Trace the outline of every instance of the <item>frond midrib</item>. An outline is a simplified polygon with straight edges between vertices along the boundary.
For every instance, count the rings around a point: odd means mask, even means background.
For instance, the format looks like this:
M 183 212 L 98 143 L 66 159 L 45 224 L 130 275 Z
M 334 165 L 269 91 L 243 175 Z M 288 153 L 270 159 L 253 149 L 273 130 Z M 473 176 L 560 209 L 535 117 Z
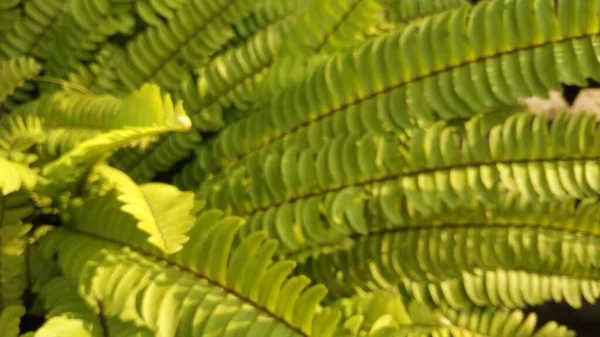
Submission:
M 584 236 L 588 238 L 600 239 L 600 232 L 587 231 L 576 228 L 569 228 L 554 224 L 546 224 L 535 222 L 519 221 L 518 219 L 515 221 L 499 222 L 495 221 L 483 221 L 477 222 L 473 221 L 465 222 L 461 222 L 441 221 L 437 224 L 431 224 L 432 221 L 424 220 L 428 225 L 417 225 L 409 224 L 405 226 L 399 226 L 392 228 L 376 228 L 371 230 L 365 234 L 355 233 L 345 237 L 342 241 L 330 242 L 325 243 L 316 247 L 307 247 L 292 251 L 288 251 L 282 254 L 285 259 L 290 259 L 294 260 L 294 256 L 301 255 L 311 252 L 317 252 L 324 248 L 332 248 L 344 244 L 344 241 L 350 240 L 354 241 L 370 239 L 375 237 L 414 231 L 455 230 L 471 228 L 485 230 L 490 229 L 494 230 L 505 229 L 516 229 L 557 232 L 579 236 Z
M 424 174 L 431 174 L 437 172 L 442 172 L 456 170 L 461 170 L 473 167 L 480 167 L 502 165 L 524 164 L 543 163 L 571 163 L 593 161 L 600 160 L 600 156 L 590 156 L 572 157 L 564 156 L 566 157 L 543 158 L 521 159 L 514 159 L 494 160 L 483 162 L 477 162 L 462 164 L 451 165 L 435 168 L 429 168 L 405 172 L 395 173 L 376 178 L 373 178 L 348 184 L 333 188 L 329 188 L 288 199 L 271 204 L 265 207 L 258 207 L 249 212 L 237 214 L 244 217 L 251 217 L 258 213 L 267 211 L 270 209 L 279 207 L 285 204 L 290 204 L 301 200 L 341 191 L 347 188 L 356 187 L 363 187 L 372 184 L 388 182 L 397 179 L 415 177 Z

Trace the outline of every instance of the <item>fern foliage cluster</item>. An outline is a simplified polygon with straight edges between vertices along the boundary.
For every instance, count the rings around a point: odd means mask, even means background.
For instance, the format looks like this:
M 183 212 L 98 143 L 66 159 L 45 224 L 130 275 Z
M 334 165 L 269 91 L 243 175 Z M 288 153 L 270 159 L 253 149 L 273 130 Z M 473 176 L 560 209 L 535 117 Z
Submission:
M 543 97 L 565 85 L 586 86 L 589 79 L 600 81 L 600 0 L 489 0 L 476 3 L 460 0 L 0 0 L 0 337 L 260 336 L 369 337 L 572 337 L 576 332 L 555 322 L 541 323 L 527 308 L 560 301 L 576 309 L 600 299 L 600 134 L 596 115 L 586 112 L 533 115 L 520 103 L 522 98 Z M 39 328 L 20 323 L 33 317 L 44 317 Z

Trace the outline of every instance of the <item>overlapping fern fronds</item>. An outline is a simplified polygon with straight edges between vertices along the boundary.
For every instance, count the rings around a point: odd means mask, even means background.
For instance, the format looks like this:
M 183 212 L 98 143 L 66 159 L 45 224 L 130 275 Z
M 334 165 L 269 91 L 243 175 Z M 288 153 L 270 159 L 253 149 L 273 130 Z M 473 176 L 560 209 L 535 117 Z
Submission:
M 259 0 L 0 0 L 0 291 L 0 337 L 118 336 L 429 337 L 572 337 L 575 333 L 556 323 L 538 324 L 536 315 L 521 311 L 550 302 L 565 302 L 576 309 L 600 299 L 600 203 L 600 134 L 596 115 L 584 112 L 534 116 L 518 103 L 522 97 L 543 97 L 566 84 L 585 86 L 588 79 L 600 80 L 600 0 L 490 0 L 477 3 L 446 0 Z M 31 330 L 21 324 L 22 316 L 45 315 L 44 325 Z

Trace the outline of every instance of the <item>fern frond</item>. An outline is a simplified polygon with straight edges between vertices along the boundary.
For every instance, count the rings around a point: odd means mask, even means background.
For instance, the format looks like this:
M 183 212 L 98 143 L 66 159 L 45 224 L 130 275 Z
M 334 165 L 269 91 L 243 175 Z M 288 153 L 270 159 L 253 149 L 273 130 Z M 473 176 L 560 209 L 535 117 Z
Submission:
M 271 100 L 276 99 L 278 95 L 281 91 L 298 83 L 311 75 L 316 69 L 324 64 L 327 60 L 327 55 L 323 53 L 311 56 L 296 55 L 279 57 L 266 74 L 264 79 L 260 84 L 258 88 L 258 97 L 259 107 L 268 106 Z
M 284 21 L 299 13 L 311 3 L 311 1 L 299 0 L 263 0 L 257 2 L 254 9 L 251 14 L 240 22 L 234 24 L 234 28 L 239 38 L 246 39 L 252 36 L 271 25 Z
M 25 2 L 25 15 L 13 24 L 12 29 L 6 32 L 0 43 L 0 58 L 8 59 L 13 58 L 18 58 L 22 56 L 34 56 L 43 58 L 48 55 L 44 51 L 44 45 L 52 38 L 54 30 L 53 27 L 59 22 L 61 17 L 67 12 L 69 0 L 33 0 Z
M 160 98 L 160 89 L 156 86 L 146 85 L 123 100 L 111 95 L 92 95 L 82 94 L 70 91 L 61 91 L 41 97 L 14 111 L 12 118 L 39 119 L 44 121 L 45 138 L 38 140 L 42 141 L 36 152 L 40 156 L 38 164 L 42 165 L 73 149 L 75 145 L 88 140 L 98 135 L 101 131 L 113 130 L 125 127 L 130 127 L 160 124 L 167 120 L 173 120 L 180 117 L 167 115 L 165 111 L 173 111 L 170 98 L 164 101 Z M 148 143 L 148 139 L 143 139 L 142 144 Z M 182 114 L 181 118 L 186 119 Z
M 127 145 L 133 143 L 168 132 L 177 132 L 189 130 L 190 125 L 180 119 L 177 123 L 180 124 L 164 123 L 167 125 L 160 125 L 144 127 L 130 127 L 101 134 L 80 144 L 54 161 L 47 164 L 43 167 L 42 174 L 49 179 L 49 183 L 43 186 L 43 190 L 49 196 L 55 196 L 69 186 L 80 180 L 88 169 L 95 164 L 107 158 L 112 153 L 118 149 Z
M 52 51 L 45 66 L 45 70 L 49 75 L 61 78 L 67 76 L 69 72 L 74 71 L 80 66 L 80 62 L 93 61 L 96 53 L 107 41 L 109 37 L 119 33 L 126 34 L 134 30 L 135 20 L 131 12 L 121 11 L 117 1 L 99 0 L 80 0 L 72 3 L 69 8 L 69 13 L 55 33 L 55 38 L 50 47 Z
M 82 64 L 75 70 L 68 74 L 67 77 L 71 82 L 79 84 L 97 94 L 102 94 L 106 93 L 116 95 L 127 91 L 121 88 L 122 84 L 120 83 L 116 72 L 115 63 L 118 58 L 118 54 L 124 51 L 120 48 L 111 44 L 106 44 L 97 54 L 94 62 L 86 65 Z
M 363 317 L 362 329 L 370 329 L 374 326 L 381 324 L 382 319 L 391 321 L 390 325 L 394 326 L 406 334 L 420 334 L 429 336 L 433 332 L 442 328 L 448 325 L 448 320 L 441 314 L 432 310 L 426 306 L 415 301 L 407 300 L 403 298 L 394 290 L 373 292 L 354 296 L 349 298 L 345 298 L 332 304 L 331 307 L 338 308 L 342 313 L 342 318 L 348 320 L 359 315 Z
M 385 316 L 406 335 L 421 333 L 425 336 L 434 337 L 446 336 L 451 337 L 518 336 L 528 337 L 555 336 L 570 337 L 574 336 L 572 331 L 553 322 L 547 323 L 536 329 L 537 317 L 535 313 L 525 315 L 522 311 L 499 308 L 466 308 L 462 310 L 457 310 L 444 307 L 433 310 L 412 300 L 405 305 L 406 299 L 396 292 L 392 291 L 380 291 L 356 296 L 339 301 L 333 307 L 341 307 L 345 318 L 360 313 L 364 318 L 363 326 L 370 326 L 378 323 Z
M 18 59 L 11 59 L 0 63 L 0 104 L 18 88 L 24 85 L 25 81 L 33 78 L 40 73 L 42 67 L 32 58 L 20 58 Z
M 230 24 L 235 22 L 246 16 L 251 10 L 250 2 L 246 0 L 235 0 L 221 1 L 209 0 L 210 5 L 193 1 L 177 10 L 172 19 L 156 27 L 148 27 L 127 44 L 126 48 L 127 52 L 117 63 L 117 71 L 121 79 L 129 89 L 135 89 L 144 82 L 153 81 L 157 83 L 164 89 L 170 91 L 176 91 L 179 87 L 182 79 L 189 69 L 207 64 L 213 54 L 234 35 Z
M 194 218 L 191 212 L 194 206 L 194 194 L 190 192 L 182 192 L 170 185 L 157 183 L 152 183 L 139 186 L 124 173 L 108 166 L 99 165 L 94 168 L 92 175 L 98 175 L 100 180 L 113 187 L 116 191 L 118 201 L 123 205 L 119 208 L 137 221 L 137 228 L 149 235 L 148 241 L 152 244 L 168 254 L 172 254 L 180 250 L 188 238 L 185 234 L 193 227 Z M 79 216 L 85 216 L 91 221 L 101 215 L 92 213 L 86 206 L 85 211 Z
M 133 143 L 168 132 L 179 132 L 188 130 L 191 126 L 191 122 L 183 110 L 181 103 L 174 105 L 168 94 L 161 98 L 159 87 L 151 85 L 146 85 L 139 90 L 131 94 L 129 98 L 121 104 L 117 118 L 112 119 L 108 125 L 111 131 L 103 133 L 80 144 L 59 158 L 43 167 L 42 172 L 50 181 L 42 187 L 48 195 L 55 196 L 82 178 L 84 173 L 94 164 L 106 158 L 118 149 L 127 145 Z M 112 127 L 121 127 L 126 126 L 121 129 L 112 129 Z
M 463 311 L 449 310 L 444 310 L 445 317 L 452 323 L 449 327 L 438 332 L 431 333 L 431 337 L 444 337 L 448 336 L 455 337 L 506 336 L 541 337 L 576 337 L 575 332 L 568 329 L 565 325 L 560 325 L 553 321 L 544 324 L 540 328 L 536 329 L 537 316 L 533 313 L 526 315 L 521 311 L 512 311 L 504 309 L 475 308 Z
M 0 149 L 8 153 L 15 151 L 25 151 L 35 144 L 42 142 L 45 136 L 42 125 L 41 119 L 35 116 L 24 116 L 12 114 L 0 119 Z
M 387 18 L 392 21 L 401 24 L 405 24 L 421 20 L 426 17 L 465 6 L 469 5 L 469 0 L 422 0 L 418 1 L 412 0 L 379 0 L 379 2 L 385 9 Z
M 80 128 L 53 128 L 46 131 L 43 142 L 36 147 L 36 155 L 39 157 L 35 164 L 38 166 L 42 166 L 54 160 L 73 149 L 79 144 L 95 137 L 102 132 L 99 130 Z
M 594 252 L 598 246 L 597 238 L 593 237 L 580 238 L 563 230 L 525 230 L 518 228 L 497 229 L 493 227 L 486 228 L 482 225 L 473 225 L 454 230 L 443 227 L 435 230 L 421 229 L 407 230 L 396 235 L 388 234 L 378 239 L 361 239 L 347 244 L 349 248 L 308 260 L 302 272 L 313 276 L 315 280 L 324 284 L 333 292 L 348 290 L 348 284 L 353 284 L 355 289 L 388 288 L 410 278 L 422 283 L 435 282 L 458 277 L 463 273 L 474 272 L 475 267 L 485 271 L 497 268 L 511 269 L 534 273 L 547 273 L 552 272 L 563 277 L 573 277 L 588 276 L 596 279 L 600 278 Z M 472 243 L 470 249 L 467 243 Z M 510 284 L 516 281 L 511 279 Z M 560 258 L 571 259 L 567 261 Z
M 22 1 L 20 0 L 0 0 L 0 38 L 2 38 L 3 34 L 13 26 L 15 22 L 19 20 L 23 14 Z
M 278 54 L 282 43 L 284 34 L 287 29 L 285 25 L 292 21 L 287 21 L 276 25 L 270 26 L 258 32 L 237 48 L 233 48 L 214 58 L 203 70 L 195 85 L 187 82 L 180 91 L 180 96 L 195 114 L 200 114 L 201 120 L 205 119 L 202 108 L 216 104 L 226 107 L 233 107 L 243 110 L 248 110 L 250 106 L 256 99 L 256 87 L 261 80 L 265 72 L 271 65 Z M 210 130 L 198 124 L 198 128 L 202 130 Z
M 22 306 L 7 306 L 9 307 L 0 308 L 0 335 L 4 337 L 18 337 L 20 330 L 20 326 L 19 328 L 21 318 L 25 313 L 25 308 Z
M 283 54 L 307 55 L 340 50 L 356 45 L 360 42 L 363 35 L 361 33 L 376 22 L 382 14 L 382 9 L 375 0 L 337 0 L 335 1 L 313 1 L 299 17 L 286 37 L 286 43 L 283 48 Z
M 32 190 L 36 184 L 37 178 L 35 171 L 23 164 L 7 160 L 7 159 L 0 157 L 0 172 L 4 172 L 0 177 L 0 195 L 7 195 L 10 193 L 16 192 L 21 189 Z
M 26 260 L 24 252 L 27 248 L 26 235 L 32 227 L 28 224 L 23 224 L 23 220 L 32 214 L 35 210 L 30 198 L 30 194 L 24 190 L 19 190 L 18 192 L 8 193 L 4 190 L 0 195 L 0 304 L 0 308 L 7 306 L 21 303 L 21 298 L 25 290 L 28 286 L 26 267 Z M 12 173 L 8 170 L 4 170 L 1 163 L 3 159 L 0 158 L 0 172 Z M 12 177 L 18 182 L 18 177 Z
M 149 328 L 160 336 L 172 336 L 177 332 L 179 336 L 216 335 L 226 334 L 241 335 L 271 331 L 276 335 L 303 336 L 332 336 L 340 317 L 339 312 L 328 311 L 325 317 L 317 313 L 318 303 L 327 291 L 321 286 L 307 287 L 311 280 L 303 276 L 287 277 L 295 265 L 289 261 L 270 262 L 277 243 L 266 239 L 264 233 L 257 233 L 232 251 L 232 240 L 243 221 L 238 218 L 222 218 L 222 214 L 217 210 L 203 212 L 198 216 L 196 225 L 190 233 L 190 241 L 175 255 L 153 257 L 148 252 L 148 243 L 135 244 L 130 250 L 121 248 L 122 244 L 132 245 L 127 239 L 129 234 L 101 227 L 119 225 L 107 222 L 101 226 L 78 224 L 77 230 L 56 229 L 42 238 L 47 256 L 58 254 L 59 264 L 70 279 L 82 285 L 82 293 L 87 300 L 93 297 L 103 302 L 107 314 Z M 199 307 L 222 313 L 217 321 L 209 316 L 194 316 Z M 97 266 L 91 279 L 80 272 L 91 263 Z M 235 325 L 220 324 L 233 320 L 237 321 Z M 156 303 L 161 303 L 160 309 L 170 306 L 171 310 L 160 310 Z M 139 296 L 140 301 L 130 301 Z M 155 292 L 156 286 L 163 290 Z M 236 308 L 231 311 L 224 308 Z
M 472 273 L 466 273 L 460 277 L 439 282 L 425 283 L 407 280 L 400 285 L 400 290 L 408 296 L 433 306 L 447 306 L 459 310 L 471 307 L 475 305 L 485 307 L 524 308 L 528 306 L 535 306 L 550 302 L 560 303 L 565 302 L 575 308 L 579 308 L 584 300 L 589 303 L 596 303 L 600 296 L 600 284 L 598 276 L 567 276 L 551 273 L 541 273 L 518 270 L 483 270 L 479 269 Z
M 124 111 L 120 110 L 122 104 L 121 100 L 113 96 L 107 95 L 91 95 L 83 94 L 67 91 L 60 91 L 50 95 L 41 97 L 37 107 L 27 108 L 31 113 L 44 119 L 46 128 L 76 128 L 106 130 L 116 127 L 130 125 L 122 118 L 128 118 Z

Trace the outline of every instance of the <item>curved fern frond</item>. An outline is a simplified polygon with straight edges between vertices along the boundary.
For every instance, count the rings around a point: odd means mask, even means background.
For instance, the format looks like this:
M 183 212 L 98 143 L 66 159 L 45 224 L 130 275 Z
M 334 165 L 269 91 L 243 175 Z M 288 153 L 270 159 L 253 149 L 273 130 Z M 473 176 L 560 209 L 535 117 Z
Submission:
M 148 241 L 152 244 L 168 254 L 172 254 L 182 249 L 183 244 L 190 239 L 185 235 L 194 225 L 194 217 L 191 212 L 194 206 L 194 194 L 190 192 L 181 192 L 175 187 L 167 184 L 153 183 L 139 186 L 124 173 L 108 166 L 99 165 L 94 168 L 92 175 L 98 175 L 100 180 L 106 185 L 112 186 L 116 191 L 118 201 L 122 204 L 121 210 L 136 219 L 138 228 L 149 235 Z M 94 214 L 86 207 L 85 212 L 81 216 Z M 88 219 L 92 221 L 93 217 Z
M 43 167 L 42 172 L 51 181 L 42 187 L 48 195 L 56 195 L 81 179 L 84 173 L 94 164 L 106 158 L 118 149 L 132 143 L 139 142 L 150 137 L 154 137 L 167 132 L 179 132 L 188 130 L 191 126 L 191 122 L 183 110 L 181 102 L 174 105 L 169 95 L 161 97 L 159 88 L 152 85 L 146 85 L 141 89 L 133 93 L 119 107 L 118 117 L 110 121 L 109 127 L 122 127 L 122 129 L 112 129 L 108 132 L 103 133 L 80 144 L 54 161 L 47 164 Z
M 84 173 L 93 165 L 109 157 L 111 153 L 124 146 L 133 143 L 168 132 L 178 132 L 188 130 L 191 125 L 180 119 L 176 124 L 169 123 L 165 125 L 160 125 L 144 127 L 130 127 L 101 134 L 78 145 L 74 148 L 57 159 L 45 165 L 42 170 L 42 174 L 49 179 L 49 184 L 43 186 L 43 190 L 50 196 L 56 196 L 59 191 L 64 191 L 66 186 L 70 186 L 75 182 L 80 181 Z
M 399 293 L 391 291 L 385 292 L 380 291 L 357 296 L 337 302 L 334 306 L 342 308 L 345 317 L 357 314 L 362 314 L 364 318 L 363 326 L 368 326 L 379 323 L 385 315 L 408 336 L 420 333 L 424 336 L 435 337 L 498 337 L 503 336 L 546 337 L 555 336 L 570 337 L 574 336 L 572 331 L 553 322 L 549 322 L 538 328 L 536 327 L 537 317 L 535 313 L 525 315 L 522 311 L 497 308 L 466 308 L 462 310 L 457 310 L 444 307 L 433 310 L 412 300 L 405 305 L 405 300 Z
M 322 51 L 327 52 L 341 50 L 356 45 L 364 37 L 361 33 L 376 22 L 382 14 L 382 9 L 375 0 L 337 0 L 335 1 L 312 1 L 310 4 L 298 18 L 290 31 L 286 36 L 286 42 L 283 48 L 283 54 L 309 55 L 316 54 Z
M 318 304 L 327 291 L 321 286 L 307 287 L 311 281 L 304 276 L 288 277 L 295 264 L 290 261 L 270 262 L 277 245 L 262 233 L 257 233 L 232 251 L 231 242 L 243 221 L 238 218 L 222 218 L 220 211 L 205 211 L 198 216 L 196 226 L 190 233 L 191 240 L 175 255 L 152 257 L 148 252 L 148 243 L 123 240 L 132 236 L 126 229 L 115 231 L 114 223 L 105 223 L 101 226 L 79 223 L 76 229 L 56 229 L 42 238 L 47 256 L 58 254 L 59 264 L 68 277 L 81 285 L 84 298 L 101 300 L 107 314 L 153 330 L 160 336 L 173 336 L 176 332 L 180 336 L 215 335 L 249 335 L 271 331 L 274 335 L 291 336 L 332 336 L 340 317 L 339 312 L 328 310 L 325 317 L 317 313 Z M 97 266 L 91 278 L 80 272 L 91 263 Z M 200 308 L 207 310 L 205 315 L 195 315 Z M 134 245 L 129 249 L 122 249 L 121 244 Z M 171 310 L 157 310 L 161 308 L 168 306 Z M 130 301 L 139 296 L 142 301 Z M 219 312 L 218 318 L 211 312 Z
M 67 91 L 61 91 L 46 95 L 15 110 L 10 118 L 33 119 L 42 119 L 45 137 L 38 140 L 43 142 L 38 146 L 37 153 L 40 157 L 38 163 L 42 165 L 73 149 L 75 145 L 88 140 L 98 135 L 102 131 L 113 130 L 125 127 L 141 126 L 164 123 L 165 120 L 181 118 L 186 119 L 183 115 L 169 116 L 166 111 L 173 111 L 171 99 L 161 100 L 160 90 L 157 86 L 146 85 L 123 100 L 111 95 L 90 95 Z M 144 145 L 149 141 L 145 139 L 139 144 Z M 178 112 L 181 107 L 175 107 Z
M 488 337 L 503 336 L 546 337 L 575 337 L 576 333 L 565 326 L 551 321 L 536 329 L 537 315 L 533 313 L 525 315 L 522 311 L 512 311 L 504 309 L 475 308 L 463 311 L 449 310 L 444 310 L 444 314 L 452 324 L 447 328 L 441 331 L 432 333 L 431 337 L 440 337 L 444 336 L 459 337 L 467 336 L 471 337 L 490 336 Z
M 469 0 L 423 0 L 419 1 L 409 0 L 379 0 L 379 3 L 384 7 L 387 18 L 394 22 L 401 24 L 405 24 L 421 20 L 426 17 L 465 6 L 469 5 Z
M 600 297 L 600 282 L 598 276 L 567 276 L 551 273 L 541 273 L 518 270 L 483 270 L 479 269 L 472 273 L 464 273 L 461 277 L 438 282 L 422 283 L 406 280 L 400 285 L 400 291 L 410 297 L 433 306 L 446 306 L 460 311 L 474 306 L 487 307 L 524 308 L 528 306 L 535 306 L 550 302 L 560 303 L 565 302 L 575 308 L 581 307 L 583 301 L 590 303 L 596 303 Z
M 23 13 L 22 2 L 21 0 L 0 0 L 0 39 L 4 33 L 12 27 L 16 21 L 20 19 Z
M 95 96 L 67 91 L 60 91 L 50 95 L 44 96 L 39 100 L 38 106 L 33 106 L 26 108 L 26 114 L 36 115 L 44 119 L 44 126 L 49 129 L 58 128 L 79 128 L 103 130 L 107 130 L 117 127 L 129 125 L 124 118 L 132 118 L 120 110 L 123 101 L 113 96 L 107 95 L 99 95 Z
M 547 95 L 549 89 L 560 89 L 560 82 L 585 84 L 585 77 L 600 78 L 596 71 L 599 67 L 587 64 L 585 60 L 597 61 L 593 47 L 598 40 L 597 9 L 596 2 L 576 0 L 568 3 L 587 9 L 578 11 L 590 18 L 579 22 L 590 22 L 589 26 L 578 26 L 575 31 L 568 30 L 569 11 L 561 6 L 556 14 L 551 1 L 542 1 L 534 9 L 531 1 L 483 1 L 475 6 L 437 15 L 424 22 L 364 43 L 358 50 L 333 56 L 304 81 L 281 92 L 271 105 L 241 121 L 226 128 L 217 139 L 218 147 L 230 145 L 225 151 L 218 149 L 217 170 L 260 148 L 275 149 L 284 142 L 295 142 L 311 128 L 330 123 L 336 117 L 364 127 L 382 127 L 395 132 L 405 132 L 415 126 L 440 120 L 450 120 L 472 116 L 503 104 L 514 105 L 518 98 Z M 507 31 L 502 22 L 518 22 L 529 34 L 513 35 L 507 32 L 500 40 L 495 34 L 499 31 Z M 377 114 L 369 114 L 374 125 L 364 123 L 359 116 L 361 111 L 371 111 L 376 108 Z M 519 62 L 531 62 L 535 56 L 541 61 L 535 65 L 548 64 L 548 67 L 537 68 L 523 65 L 522 70 Z M 585 51 L 566 58 L 573 45 L 580 45 Z M 503 6 L 514 9 L 503 11 L 503 20 L 496 14 Z M 509 65 L 516 71 L 502 72 L 504 65 Z M 231 144 L 229 136 L 245 141 Z M 532 13 L 526 18 L 517 13 Z M 509 86 L 508 82 L 522 84 Z M 417 55 L 429 55 L 424 58 Z
M 209 0 L 210 6 L 206 3 L 193 1 L 177 10 L 173 18 L 156 27 L 149 27 L 139 34 L 126 45 L 126 53 L 116 64 L 118 74 L 125 85 L 130 89 L 135 89 L 144 82 L 153 81 L 157 83 L 164 89 L 170 91 L 177 91 L 186 72 L 192 68 L 202 66 L 208 63 L 211 56 L 233 36 L 233 31 L 230 24 L 239 20 L 249 14 L 251 7 L 249 0 L 233 0 L 221 1 Z
M 203 70 L 195 85 L 190 83 L 182 87 L 180 96 L 190 107 L 190 111 L 202 115 L 202 108 L 217 103 L 224 107 L 234 106 L 238 109 L 247 110 L 256 99 L 256 87 L 262 78 L 265 72 L 271 65 L 278 54 L 283 40 L 283 36 L 287 28 L 284 26 L 290 22 L 286 21 L 269 27 L 258 32 L 239 47 L 230 49 L 213 59 Z M 201 123 L 197 127 L 204 130 Z
M 54 27 L 59 22 L 61 17 L 67 12 L 69 0 L 33 0 L 25 2 L 25 15 L 12 25 L 12 29 L 6 32 L 0 44 L 0 58 L 18 58 L 22 56 L 34 56 L 44 58 L 47 54 L 44 49 L 45 44 L 53 37 Z
M 9 307 L 0 308 L 0 334 L 4 337 L 18 337 L 20 330 L 19 326 L 20 324 L 21 318 L 25 313 L 25 308 L 22 306 L 7 306 Z
M 0 195 L 7 195 L 10 193 L 16 192 L 21 189 L 32 190 L 36 184 L 37 178 L 35 171 L 23 164 L 7 160 L 7 159 L 0 157 L 0 171 L 4 174 L 0 175 Z
M 5 190 L 0 193 L 0 302 L 0 308 L 7 306 L 21 303 L 21 298 L 25 290 L 28 286 L 25 252 L 27 244 L 26 237 L 32 226 L 23 224 L 23 220 L 32 214 L 36 210 L 30 199 L 30 194 L 23 189 L 9 194 Z M 11 174 L 10 170 L 4 170 L 1 163 L 3 159 L 0 158 L 0 168 L 1 172 Z M 18 177 L 12 176 L 18 182 Z
M 78 84 L 97 94 L 109 93 L 110 94 L 120 94 L 126 91 L 120 87 L 123 85 L 120 83 L 116 72 L 115 65 L 119 53 L 124 51 L 120 48 L 111 44 L 107 44 L 96 54 L 96 58 L 93 63 L 86 65 L 81 64 L 78 68 L 67 75 L 68 80 Z
M 448 325 L 448 320 L 441 314 L 432 310 L 426 306 L 415 301 L 406 300 L 400 296 L 397 292 L 391 290 L 385 291 L 371 292 L 343 299 L 332 304 L 331 307 L 340 309 L 343 319 L 351 319 L 357 315 L 363 316 L 362 329 L 370 329 L 374 326 L 381 324 L 381 320 L 390 320 L 392 324 L 399 328 L 406 334 L 420 334 L 429 336 L 433 332 Z
M 42 67 L 32 58 L 20 58 L 18 59 L 11 59 L 0 63 L 0 104 L 19 87 L 24 86 L 25 81 L 33 78 L 40 73 Z
M 234 24 L 234 28 L 238 36 L 242 39 L 246 39 L 252 36 L 271 25 L 286 20 L 296 14 L 299 13 L 311 3 L 311 1 L 301 0 L 262 0 L 257 3 L 251 14 L 240 22 Z
M 25 151 L 35 144 L 42 142 L 45 138 L 45 134 L 42 125 L 42 120 L 36 116 L 24 116 L 12 114 L 0 119 L 0 151 L 5 151 L 6 153 L 10 153 L 14 151 Z
M 301 270 L 326 286 L 333 292 L 348 290 L 348 284 L 353 284 L 356 289 L 376 287 L 389 288 L 408 278 L 423 283 L 440 281 L 459 277 L 464 273 L 474 272 L 478 268 L 484 271 L 498 268 L 519 270 L 535 273 L 555 273 L 564 277 L 575 277 L 588 276 L 592 278 L 600 279 L 600 275 L 594 251 L 598 249 L 599 243 L 597 237 L 571 234 L 567 231 L 558 229 L 523 229 L 516 226 L 501 225 L 491 226 L 481 225 L 463 226 L 457 229 L 449 229 L 442 224 L 440 228 L 432 229 L 425 228 L 409 229 L 395 234 L 384 234 L 379 238 L 364 238 L 348 244 L 349 248 L 308 260 Z M 519 287 L 518 283 L 513 285 L 516 280 L 511 280 L 509 286 Z
M 54 34 L 55 38 L 50 47 L 52 51 L 45 66 L 46 73 L 55 77 L 66 77 L 68 73 L 77 69 L 82 61 L 90 61 L 94 60 L 96 53 L 111 36 L 120 33 L 128 34 L 134 30 L 135 20 L 132 14 L 122 10 L 117 1 L 101 0 L 81 0 L 71 3 L 68 14 Z
M 67 128 L 53 128 L 46 131 L 42 143 L 35 148 L 38 159 L 35 164 L 38 166 L 42 166 L 54 160 L 73 149 L 79 144 L 93 138 L 102 132 L 99 130 L 80 128 Z

